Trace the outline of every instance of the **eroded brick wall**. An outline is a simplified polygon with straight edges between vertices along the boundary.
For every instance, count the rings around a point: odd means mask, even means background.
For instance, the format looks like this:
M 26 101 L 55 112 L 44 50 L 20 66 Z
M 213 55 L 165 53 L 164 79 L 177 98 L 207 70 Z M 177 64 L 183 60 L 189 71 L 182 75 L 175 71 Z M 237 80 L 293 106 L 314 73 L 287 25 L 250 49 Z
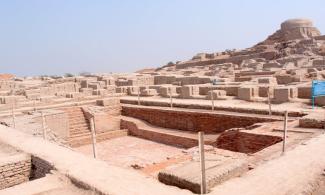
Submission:
M 127 129 L 129 135 L 135 136 L 153 141 L 169 145 L 172 145 L 177 147 L 190 148 L 198 145 L 198 140 L 185 137 L 168 134 L 160 133 L 161 132 L 150 131 L 143 129 L 139 129 L 139 128 L 135 123 L 125 120 L 121 119 L 121 129 Z
M 299 119 L 299 127 L 306 128 L 313 128 L 324 129 L 325 127 L 325 121 L 322 116 L 317 113 L 310 113 L 310 114 L 303 117 Z
M 275 121 L 276 119 L 265 117 L 260 117 L 260 118 L 255 115 L 245 115 L 226 114 L 208 113 L 188 111 L 172 110 L 168 110 L 153 108 L 136 107 L 132 107 L 122 106 L 122 115 L 137 118 L 145 121 L 153 125 L 166 128 L 178 129 L 181 130 L 198 132 L 199 131 L 203 131 L 206 133 L 211 133 L 222 132 L 227 129 L 234 128 L 244 127 L 252 125 L 256 123 L 267 122 Z
M 213 145 L 218 148 L 232 151 L 236 152 L 247 153 L 255 153 L 281 141 L 282 141 L 282 138 L 277 136 L 265 135 L 248 133 L 244 132 L 241 132 L 234 130 L 230 131 L 227 131 L 221 134 Z
M 102 106 L 100 110 L 100 112 L 92 112 L 95 122 L 95 129 L 97 133 L 111 131 L 120 129 L 120 120 L 119 116 L 121 115 L 121 108 L 120 99 L 115 97 L 109 97 L 111 98 L 106 98 L 101 100 L 97 100 L 97 105 Z
M 7 157 L 6 158 L 5 160 L 0 162 L 0 190 L 3 189 L 22 183 L 26 182 L 29 180 L 31 169 L 31 159 L 30 155 L 20 154 L 16 155 Z
M 46 161 L 42 159 L 35 156 L 32 156 L 31 160 L 32 162 L 32 167 L 31 174 L 30 178 L 33 179 L 37 179 L 43 177 L 47 174 L 51 172 L 50 171 L 54 169 L 55 168 Z

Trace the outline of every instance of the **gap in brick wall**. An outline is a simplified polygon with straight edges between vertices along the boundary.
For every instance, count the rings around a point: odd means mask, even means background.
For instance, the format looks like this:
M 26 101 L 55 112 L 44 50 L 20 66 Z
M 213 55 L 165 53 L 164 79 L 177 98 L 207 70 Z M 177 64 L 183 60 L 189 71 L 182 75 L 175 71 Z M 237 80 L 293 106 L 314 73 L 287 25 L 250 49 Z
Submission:
M 278 136 L 265 135 L 242 132 L 241 132 L 237 130 L 231 130 L 225 132 L 221 134 L 213 145 L 218 148 L 242 153 L 251 154 L 255 153 L 275 144 L 282 141 L 282 138 Z

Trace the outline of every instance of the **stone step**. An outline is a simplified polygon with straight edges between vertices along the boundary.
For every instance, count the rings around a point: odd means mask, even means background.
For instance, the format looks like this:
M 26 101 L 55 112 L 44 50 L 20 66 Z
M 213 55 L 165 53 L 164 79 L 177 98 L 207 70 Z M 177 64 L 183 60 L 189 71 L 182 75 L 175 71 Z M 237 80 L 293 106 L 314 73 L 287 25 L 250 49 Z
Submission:
M 89 122 L 85 120 L 80 120 L 76 121 L 78 120 L 70 121 L 69 119 L 69 124 L 72 125 L 85 124 L 89 124 Z
M 96 136 L 96 142 L 99 142 L 115 138 L 125 136 L 127 136 L 127 130 L 116 130 L 114 131 L 110 131 L 102 133 L 98 133 Z M 72 147 L 79 147 L 79 146 L 91 144 L 92 142 L 91 134 L 90 134 L 86 136 L 85 136 L 69 138 L 68 141 L 69 145 Z
M 80 109 L 70 109 L 64 111 L 68 112 L 83 112 L 82 109 L 78 108 Z
M 90 130 L 88 129 L 71 129 L 73 130 L 69 130 L 70 134 L 75 133 L 73 134 L 85 132 L 90 132 Z
M 86 124 L 81 124 L 71 125 L 70 124 L 69 129 L 76 129 L 83 128 L 90 129 L 90 125 L 85 123 Z
M 69 139 L 72 139 L 78 137 L 91 136 L 91 133 L 89 132 L 83 132 L 85 133 L 71 134 L 70 133 Z
M 63 110 L 68 111 L 83 110 L 79 107 L 69 107 L 71 108 L 66 108 Z
M 71 123 L 69 127 L 70 129 L 74 129 L 75 127 L 75 129 L 78 128 L 89 128 L 90 130 L 90 124 L 86 123 L 78 123 L 80 124 L 75 124 L 71 125 Z
M 85 113 L 81 110 L 76 110 L 74 111 L 66 111 L 66 113 L 71 114 L 80 114 L 81 112 L 81 114 Z
M 88 118 L 87 120 L 81 107 L 71 107 L 69 108 L 64 109 L 68 116 L 69 120 L 69 129 L 70 137 L 73 138 L 79 137 L 90 136 L 90 126 Z
M 86 120 L 85 116 L 83 115 L 72 115 L 67 117 L 71 120 L 76 120 L 81 119 Z
M 83 113 L 81 114 L 85 113 L 81 110 L 71 110 L 73 111 L 69 110 L 64 112 L 67 112 L 65 113 L 72 114 L 76 114 Z
M 70 128 L 80 128 L 85 127 L 89 128 L 91 126 L 87 123 L 79 123 L 75 124 L 70 124 Z
M 78 123 L 80 124 L 70 125 L 69 128 L 72 129 L 85 128 L 90 129 L 90 124 L 84 123 Z
M 84 117 L 86 116 L 69 116 L 68 119 L 69 117 L 69 121 L 73 121 L 84 120 L 88 120 Z
M 128 129 L 129 135 L 137 136 L 138 137 L 156 142 L 183 148 L 190 148 L 198 145 L 198 140 L 196 132 L 192 132 L 172 129 L 163 128 L 150 125 L 138 119 L 123 116 L 121 122 L 121 129 Z M 205 144 L 209 145 L 213 143 L 217 138 L 220 134 L 206 134 L 205 137 Z
M 90 126 L 85 124 L 86 125 L 74 125 L 69 127 L 70 130 L 74 130 L 85 129 L 90 129 Z
M 83 115 L 85 114 L 81 111 L 79 112 L 65 112 L 69 115 Z
M 84 117 L 77 117 L 73 118 L 69 118 L 69 122 L 75 123 L 78 122 L 83 122 L 81 121 L 85 122 L 89 122 L 87 121 L 89 120 Z
M 90 132 L 90 129 L 86 128 L 73 128 L 75 129 L 71 129 L 69 130 L 70 134 L 72 132 Z
M 71 128 L 70 127 L 69 132 L 84 132 L 82 131 L 90 132 L 90 128 Z
M 86 128 L 76 128 L 68 130 L 71 132 L 69 133 L 74 132 L 90 132 L 90 129 Z
M 73 118 L 74 119 L 80 117 L 81 118 L 85 118 L 85 115 L 83 114 L 76 114 L 72 115 L 68 115 L 69 118 Z
M 81 118 L 85 119 L 85 117 L 82 113 L 82 116 L 81 114 L 79 115 L 69 115 L 67 116 L 71 119 L 76 119 Z
M 81 119 L 86 119 L 85 115 L 81 114 L 83 115 L 70 115 L 69 118 L 74 119 L 83 118 Z
M 88 126 L 85 126 L 81 127 L 70 127 L 69 130 L 71 131 L 72 129 L 72 131 L 76 130 L 77 131 L 86 130 L 90 131 L 90 127 Z
M 69 122 L 79 122 L 77 121 L 81 122 L 80 121 L 88 122 L 88 118 L 87 120 L 86 118 L 82 116 L 83 117 L 75 117 L 69 118 Z

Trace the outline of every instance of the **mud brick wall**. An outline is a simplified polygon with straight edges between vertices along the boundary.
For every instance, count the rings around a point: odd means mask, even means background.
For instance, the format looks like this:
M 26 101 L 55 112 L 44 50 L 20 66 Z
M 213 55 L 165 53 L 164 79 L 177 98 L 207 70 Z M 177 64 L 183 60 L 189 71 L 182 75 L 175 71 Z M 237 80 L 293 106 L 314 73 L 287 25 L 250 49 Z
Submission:
M 145 121 L 153 125 L 166 128 L 177 129 L 181 130 L 198 132 L 199 131 L 203 131 L 206 133 L 211 133 L 222 132 L 227 129 L 234 128 L 244 127 L 252 125 L 256 123 L 267 122 L 275 121 L 275 119 L 264 117 L 259 118 L 255 115 L 250 115 L 240 114 L 236 115 L 232 113 L 232 114 L 205 113 L 191 111 L 169 110 L 158 109 L 152 108 L 136 107 L 132 107 L 122 106 L 122 115 L 137 118 Z
M 61 138 L 67 138 L 69 135 L 69 128 L 68 117 L 66 113 L 62 111 L 57 111 L 48 113 L 44 112 L 44 114 L 46 126 L 48 129 L 49 130 Z M 42 117 L 40 116 L 38 117 L 36 117 L 35 120 L 37 123 L 42 124 Z
M 120 99 L 118 98 L 106 98 L 101 100 L 97 100 L 97 105 L 104 106 L 101 108 L 101 112 L 97 113 L 95 112 L 93 113 L 95 122 L 95 128 L 96 132 L 103 132 L 120 129 L 120 121 L 119 117 L 121 114 L 121 108 Z
M 31 160 L 32 164 L 32 169 L 30 178 L 33 179 L 37 179 L 45 176 L 46 174 L 51 173 L 49 172 L 55 168 L 51 165 L 51 164 L 44 160 L 35 156 L 32 156 Z
M 214 86 L 201 86 L 199 87 L 199 91 L 200 95 L 208 95 L 208 92 L 212 90 L 224 90 L 226 91 L 226 95 L 229 96 L 237 96 L 238 94 L 238 90 L 239 86 L 233 85 L 235 86 L 227 85 L 216 85 Z
M 320 115 L 317 113 L 313 113 L 308 115 L 307 115 L 299 119 L 299 127 L 306 128 L 315 128 L 324 129 L 325 125 L 324 127 L 325 122 L 321 115 Z
M 312 94 L 311 90 L 311 86 L 301 86 L 299 87 L 298 88 L 298 98 L 307 99 L 311 99 L 311 92 Z
M 150 131 L 142 129 L 139 129 L 137 125 L 131 121 L 127 121 L 122 119 L 121 122 L 121 129 L 127 129 L 129 135 L 135 136 L 153 141 L 169 145 L 172 145 L 177 147 L 190 148 L 198 145 L 198 140 L 180 136 L 171 135 L 158 132 Z
M 30 155 L 21 154 L 17 154 L 17 155 L 10 156 L 5 158 L 4 160 L 0 160 L 0 190 L 25 182 L 29 181 L 30 174 L 31 170 L 31 159 Z
M 67 138 L 69 134 L 68 135 L 69 124 L 68 117 L 66 113 L 64 112 L 59 112 L 61 113 L 51 114 L 45 114 L 45 122 L 48 128 L 58 136 L 63 138 Z M 42 120 L 41 117 L 40 120 Z

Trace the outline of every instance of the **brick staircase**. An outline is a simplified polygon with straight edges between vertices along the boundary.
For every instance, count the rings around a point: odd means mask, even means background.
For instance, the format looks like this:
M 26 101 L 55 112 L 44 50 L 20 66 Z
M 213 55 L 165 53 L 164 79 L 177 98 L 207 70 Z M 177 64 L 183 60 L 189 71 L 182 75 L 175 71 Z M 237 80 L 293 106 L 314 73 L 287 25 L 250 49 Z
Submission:
M 79 138 L 80 137 L 87 136 L 91 136 L 90 126 L 90 122 L 89 121 L 86 117 L 81 107 L 68 107 L 70 108 L 66 108 L 65 111 L 67 113 L 69 121 L 69 139 Z
M 104 132 L 96 134 L 96 141 L 97 143 L 103 141 L 105 141 L 111 139 L 121 137 L 129 135 L 128 134 L 127 130 L 116 130 L 112 131 Z M 92 139 L 90 135 L 88 136 L 82 136 L 75 138 L 67 139 L 69 140 L 68 142 L 71 147 L 79 147 L 85 145 L 91 144 L 92 143 Z
M 74 147 L 78 147 L 84 145 L 91 144 L 92 142 L 91 131 L 90 126 L 90 122 L 86 117 L 81 107 L 71 107 L 63 109 L 68 114 L 69 124 L 69 136 L 67 140 L 69 146 Z M 126 130 L 115 130 L 113 131 L 104 132 L 98 133 L 96 135 L 96 142 L 99 142 L 118 137 L 124 136 L 128 135 Z

